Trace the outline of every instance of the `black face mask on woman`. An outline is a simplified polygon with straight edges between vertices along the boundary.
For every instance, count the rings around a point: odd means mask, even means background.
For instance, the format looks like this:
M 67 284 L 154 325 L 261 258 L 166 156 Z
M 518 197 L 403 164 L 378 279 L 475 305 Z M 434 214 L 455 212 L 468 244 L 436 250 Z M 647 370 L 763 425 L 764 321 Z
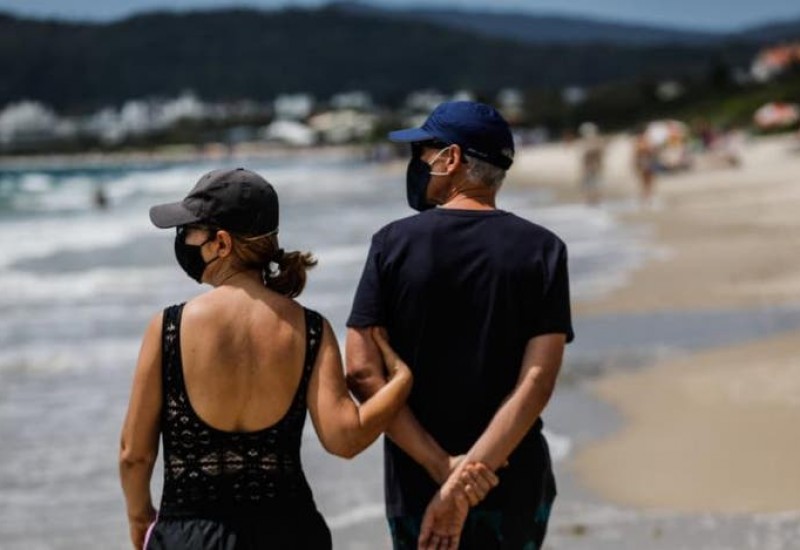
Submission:
M 430 164 L 421 159 L 421 150 L 413 150 L 411 159 L 407 167 L 406 182 L 407 200 L 410 207 L 415 210 L 422 211 L 433 208 L 435 205 L 428 202 L 427 195 L 427 190 L 432 175 L 447 175 L 447 172 L 431 172 L 432 165 L 447 148 L 447 147 L 438 152 Z
M 202 256 L 201 250 L 202 246 L 215 239 L 212 231 L 207 239 L 198 245 L 190 245 L 185 242 L 187 231 L 186 226 L 178 226 L 176 234 L 174 248 L 177 261 L 187 275 L 199 283 L 202 283 L 202 276 L 207 266 L 216 261 L 219 257 L 213 258 L 209 262 L 205 262 Z

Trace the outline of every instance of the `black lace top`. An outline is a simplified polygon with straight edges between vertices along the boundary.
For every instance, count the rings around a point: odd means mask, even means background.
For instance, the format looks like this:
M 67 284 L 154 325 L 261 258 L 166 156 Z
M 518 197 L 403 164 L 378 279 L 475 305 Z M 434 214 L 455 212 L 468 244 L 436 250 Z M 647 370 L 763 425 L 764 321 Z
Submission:
M 164 483 L 160 511 L 160 517 L 182 517 L 193 516 L 220 517 L 253 512 L 259 515 L 263 512 L 314 508 L 311 492 L 301 467 L 300 454 L 302 435 L 306 414 L 306 392 L 322 335 L 322 319 L 316 312 L 305 309 L 306 335 L 306 355 L 300 383 L 286 415 L 270 427 L 254 432 L 229 432 L 216 429 L 205 423 L 193 409 L 189 400 L 183 376 L 180 342 L 182 304 L 164 309 L 163 326 L 163 399 L 161 425 L 164 451 Z

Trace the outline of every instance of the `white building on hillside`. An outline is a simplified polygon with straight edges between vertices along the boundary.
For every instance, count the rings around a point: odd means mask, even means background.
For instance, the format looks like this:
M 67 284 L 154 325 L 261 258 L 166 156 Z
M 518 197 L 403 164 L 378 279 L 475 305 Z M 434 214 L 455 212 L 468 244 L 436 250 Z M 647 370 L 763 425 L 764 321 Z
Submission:
M 294 94 L 290 95 L 281 95 L 276 98 L 273 105 L 276 119 L 293 120 L 303 120 L 310 116 L 314 109 L 315 101 L 313 97 L 309 94 Z
M 16 141 L 27 141 L 45 139 L 55 135 L 60 121 L 58 117 L 50 108 L 39 102 L 24 100 L 19 102 L 8 104 L 0 113 L 0 143 L 10 143 Z

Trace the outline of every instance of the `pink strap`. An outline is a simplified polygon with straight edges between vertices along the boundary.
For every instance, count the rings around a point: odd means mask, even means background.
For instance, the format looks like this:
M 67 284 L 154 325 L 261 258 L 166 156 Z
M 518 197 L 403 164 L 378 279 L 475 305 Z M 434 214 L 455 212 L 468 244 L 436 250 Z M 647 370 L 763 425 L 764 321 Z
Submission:
M 156 515 L 156 518 L 151 523 L 148 528 L 145 537 L 143 546 L 143 550 L 146 550 L 148 545 L 149 540 L 151 536 L 153 530 L 158 520 L 158 515 Z

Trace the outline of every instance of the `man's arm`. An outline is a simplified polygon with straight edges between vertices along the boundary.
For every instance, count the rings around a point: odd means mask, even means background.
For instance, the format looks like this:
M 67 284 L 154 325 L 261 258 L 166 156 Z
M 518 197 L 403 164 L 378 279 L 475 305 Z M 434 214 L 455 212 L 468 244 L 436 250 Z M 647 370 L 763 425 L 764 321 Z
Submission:
M 467 454 L 467 460 L 480 462 L 495 470 L 504 464 L 536 421 L 547 404 L 553 392 L 561 365 L 566 339 L 565 334 L 547 334 L 534 337 L 527 344 L 517 384 L 512 392 L 500 407 L 487 428 Z
M 424 550 L 441 548 L 441 541 L 447 541 L 448 547 L 456 548 L 467 513 L 463 489 L 471 489 L 459 483 L 463 469 L 473 464 L 481 464 L 493 471 L 505 464 L 507 459 L 533 425 L 547 404 L 552 394 L 560 368 L 567 336 L 563 334 L 545 334 L 531 339 L 527 344 L 517 385 L 495 414 L 489 425 L 467 454 L 465 459 L 454 471 L 427 507 L 422 524 L 418 547 Z
M 389 426 L 386 433 L 398 446 L 425 469 L 438 484 L 444 483 L 450 473 L 451 458 L 417 420 L 407 404 L 401 410 Z M 349 328 L 346 341 L 346 367 L 348 388 L 361 402 L 373 396 L 386 382 L 383 373 L 383 361 L 380 351 L 371 336 L 369 328 Z
M 335 336 L 329 324 L 325 320 L 321 345 L 308 388 L 308 409 L 321 443 L 328 452 L 344 458 L 351 458 L 369 446 L 385 429 L 405 402 L 412 385 L 412 377 L 410 369 L 388 346 L 384 336 L 376 332 L 374 336 L 381 348 L 386 348 L 388 381 L 370 400 L 358 406 L 348 391 L 342 367 L 341 357 Z

